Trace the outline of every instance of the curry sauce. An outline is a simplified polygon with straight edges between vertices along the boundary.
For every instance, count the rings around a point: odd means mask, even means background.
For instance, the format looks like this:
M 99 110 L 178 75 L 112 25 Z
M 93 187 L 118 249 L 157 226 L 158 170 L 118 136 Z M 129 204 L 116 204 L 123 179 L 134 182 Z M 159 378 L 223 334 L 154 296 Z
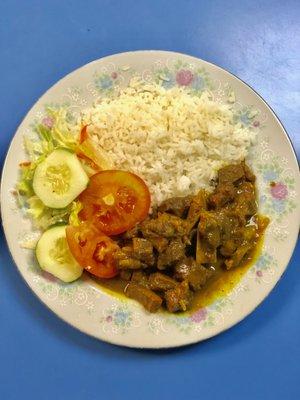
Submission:
M 247 272 L 255 263 L 259 257 L 263 246 L 264 236 L 264 230 L 262 230 L 259 238 L 256 245 L 252 251 L 246 259 L 237 267 L 233 269 L 227 270 L 222 269 L 224 268 L 219 267 L 216 272 L 204 288 L 196 294 L 193 300 L 190 311 L 194 312 L 199 309 L 207 306 L 211 304 L 215 301 L 220 298 L 228 295 L 233 289 L 242 279 Z

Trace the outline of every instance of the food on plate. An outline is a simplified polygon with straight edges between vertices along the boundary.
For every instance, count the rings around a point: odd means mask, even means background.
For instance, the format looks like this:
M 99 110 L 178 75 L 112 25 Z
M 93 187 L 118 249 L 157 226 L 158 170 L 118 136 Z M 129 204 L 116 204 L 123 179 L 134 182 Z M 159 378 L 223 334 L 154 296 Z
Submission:
M 268 222 L 267 218 L 259 215 L 256 197 L 255 176 L 244 160 L 255 138 L 256 132 L 238 121 L 230 104 L 214 100 L 211 93 L 206 91 L 197 96 L 187 89 L 177 88 L 167 90 L 157 84 L 145 84 L 133 79 L 116 97 L 102 98 L 91 107 L 84 110 L 77 121 L 72 120 L 64 108 L 48 108 L 47 124 L 36 125 L 36 136 L 24 139 L 29 160 L 20 164 L 20 179 L 17 185 L 17 194 L 22 208 L 41 232 L 41 236 L 36 246 L 36 256 L 41 268 L 65 282 L 70 282 L 79 278 L 84 270 L 101 285 L 139 302 L 151 313 L 164 308 L 173 313 L 190 310 L 209 289 L 213 290 L 221 278 L 225 280 L 234 270 L 247 271 L 245 267 L 254 257 Z
M 67 240 L 70 250 L 77 262 L 91 274 L 100 278 L 111 278 L 117 275 L 118 271 L 116 267 L 116 261 L 114 257 L 114 252 L 118 247 L 116 243 L 107 236 L 97 229 L 93 223 L 85 222 L 77 226 L 70 225 L 66 227 L 66 234 Z
M 219 275 L 250 260 L 268 223 L 268 219 L 258 214 L 256 198 L 255 177 L 247 165 L 243 162 L 238 164 L 231 164 L 224 167 L 219 170 L 215 188 L 211 193 L 202 189 L 194 196 L 170 198 L 154 209 L 152 213 L 146 219 L 129 231 L 115 239 L 119 247 L 113 254 L 120 274 L 116 279 L 127 281 L 128 285 L 123 287 L 125 294 L 143 304 L 147 310 L 154 311 L 160 306 L 157 296 L 161 299 L 161 304 L 165 305 L 169 312 L 186 311 L 191 307 L 194 296 L 213 280 L 215 275 Z
M 36 167 L 33 178 L 33 189 L 35 193 L 46 206 L 52 208 L 63 208 L 69 205 L 87 186 L 89 180 L 80 162 L 74 153 L 63 149 L 56 149 L 41 162 Z
M 148 188 L 144 181 L 136 175 L 127 171 L 111 170 L 104 170 L 92 176 L 88 188 L 80 194 L 79 199 L 82 205 L 82 209 L 80 213 L 81 220 L 93 220 L 101 231 L 109 235 L 115 235 L 123 232 L 133 227 L 136 223 L 141 221 L 147 216 L 150 206 L 150 193 Z
M 36 246 L 36 256 L 40 266 L 43 270 L 55 276 L 65 282 L 71 282 L 77 279 L 82 275 L 83 269 L 75 259 L 70 250 L 66 238 L 66 225 L 62 226 L 58 226 L 50 228 L 43 233 Z
M 108 157 L 95 140 L 92 139 L 87 130 L 88 126 L 86 125 L 80 130 L 79 143 L 77 150 L 77 155 L 83 165 L 83 167 L 89 176 L 91 176 L 101 170 L 105 170 L 113 168 L 113 165 Z
M 150 191 L 153 205 L 173 196 L 186 196 L 194 193 L 200 188 L 209 188 L 210 180 L 215 178 L 218 170 L 225 165 L 240 161 L 246 157 L 249 149 L 256 139 L 257 130 L 243 124 L 237 116 L 231 103 L 216 99 L 210 91 L 204 91 L 199 95 L 195 95 L 187 89 L 176 87 L 167 89 L 157 84 L 146 84 L 134 78 L 127 88 L 121 90 L 117 96 L 100 98 L 93 106 L 83 110 L 76 129 L 80 130 L 83 125 L 87 127 L 87 132 L 105 153 L 115 168 L 135 173 L 147 183 Z

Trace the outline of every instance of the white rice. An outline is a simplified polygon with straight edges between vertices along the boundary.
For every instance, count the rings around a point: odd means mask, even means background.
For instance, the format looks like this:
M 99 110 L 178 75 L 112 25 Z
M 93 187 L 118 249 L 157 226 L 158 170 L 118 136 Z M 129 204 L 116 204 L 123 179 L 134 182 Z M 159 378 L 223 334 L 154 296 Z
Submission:
M 211 179 L 215 178 L 219 168 L 226 164 L 239 161 L 246 157 L 250 146 L 254 142 L 256 133 L 252 130 L 243 126 L 234 120 L 234 114 L 231 105 L 213 101 L 210 92 L 203 92 L 200 97 L 191 94 L 188 90 L 180 88 L 174 88 L 167 90 L 156 84 L 146 85 L 134 78 L 127 88 L 120 91 L 119 95 L 113 98 L 103 98 L 92 107 L 84 110 L 80 119 L 79 124 L 90 124 L 88 130 L 97 140 L 99 144 L 111 160 L 115 168 L 133 172 L 142 177 L 149 186 L 152 197 L 152 204 L 160 203 L 164 199 L 175 196 L 182 196 L 196 192 L 200 188 L 204 187 L 208 188 Z

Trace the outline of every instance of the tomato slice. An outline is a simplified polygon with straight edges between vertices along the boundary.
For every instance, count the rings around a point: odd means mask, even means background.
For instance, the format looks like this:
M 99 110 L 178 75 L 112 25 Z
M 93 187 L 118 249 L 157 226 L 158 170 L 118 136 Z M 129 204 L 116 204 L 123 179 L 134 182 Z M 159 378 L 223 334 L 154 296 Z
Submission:
M 115 242 L 101 232 L 91 223 L 86 222 L 81 224 L 78 226 L 67 226 L 66 231 L 66 236 L 68 245 L 72 254 L 79 264 L 90 273 L 100 278 L 111 278 L 117 275 L 118 271 L 114 257 L 114 253 L 119 247 Z
M 143 180 L 135 174 L 129 172 L 117 170 L 106 170 L 93 175 L 90 180 L 88 188 L 78 197 L 83 207 L 78 216 L 83 220 L 87 220 L 91 221 L 104 233 L 108 235 L 116 235 L 122 233 L 131 228 L 137 223 L 145 219 L 149 211 L 150 205 L 150 194 L 148 188 Z

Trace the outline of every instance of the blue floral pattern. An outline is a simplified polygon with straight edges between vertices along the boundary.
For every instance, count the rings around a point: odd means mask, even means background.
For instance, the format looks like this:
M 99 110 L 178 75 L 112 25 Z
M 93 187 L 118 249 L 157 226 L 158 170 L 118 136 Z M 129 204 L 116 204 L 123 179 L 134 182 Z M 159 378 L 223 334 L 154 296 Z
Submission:
M 164 88 L 169 89 L 175 86 L 187 87 L 195 94 L 199 94 L 205 90 L 210 90 L 213 88 L 213 84 L 208 74 L 204 68 L 192 69 L 190 65 L 179 60 L 174 65 L 172 69 L 166 66 L 158 68 L 153 70 L 153 73 L 156 83 L 161 84 Z
M 271 254 L 266 251 L 261 254 L 259 258 L 251 269 L 250 271 L 255 277 L 255 281 L 259 283 L 260 284 L 265 280 L 266 276 L 270 274 L 270 271 L 273 271 L 273 268 L 276 268 L 278 265 L 276 258 Z
M 167 320 L 168 324 L 175 325 L 180 332 L 189 334 L 188 333 L 195 329 L 199 330 L 203 328 L 211 327 L 215 325 L 220 322 L 220 316 L 223 310 L 229 307 L 233 304 L 229 296 L 223 298 L 217 299 L 215 302 L 208 306 L 200 309 L 190 315 L 186 316 L 182 316 L 178 315 L 168 317 Z
M 257 128 L 260 124 L 255 118 L 257 115 L 257 111 L 252 108 L 254 107 L 250 106 L 245 106 L 238 110 L 237 110 L 234 116 L 234 120 L 239 123 L 243 126 L 248 127 L 253 127 Z
M 259 197 L 262 213 L 271 217 L 273 222 L 281 223 L 284 217 L 295 209 L 297 205 L 295 199 L 296 194 L 295 191 L 295 177 L 287 174 L 284 165 L 284 160 L 280 157 L 276 155 L 270 155 L 266 161 L 260 161 L 255 165 L 257 173 L 263 178 L 260 187 L 260 197 Z
M 115 304 L 109 308 L 104 311 L 103 316 L 99 321 L 105 331 L 109 331 L 113 333 L 126 333 L 130 329 L 134 327 L 138 327 L 140 325 L 139 314 L 135 313 L 129 307 L 127 303 L 121 301 L 121 304 Z
M 113 87 L 113 81 L 109 75 L 107 74 L 103 74 L 96 79 L 95 82 L 96 87 L 101 91 L 110 91 Z
M 187 87 L 195 94 L 199 94 L 203 91 L 213 89 L 213 84 L 207 72 L 204 68 L 193 69 L 188 63 L 178 60 L 173 66 L 172 68 L 165 66 L 161 66 L 153 68 L 152 74 L 154 78 L 155 82 L 159 84 L 166 89 L 170 89 L 176 86 Z M 124 68 L 110 73 L 107 72 L 95 74 L 94 81 L 95 88 L 101 93 L 111 93 L 120 83 L 120 77 L 125 80 L 128 75 L 128 68 Z M 131 77 L 135 72 L 131 69 Z

